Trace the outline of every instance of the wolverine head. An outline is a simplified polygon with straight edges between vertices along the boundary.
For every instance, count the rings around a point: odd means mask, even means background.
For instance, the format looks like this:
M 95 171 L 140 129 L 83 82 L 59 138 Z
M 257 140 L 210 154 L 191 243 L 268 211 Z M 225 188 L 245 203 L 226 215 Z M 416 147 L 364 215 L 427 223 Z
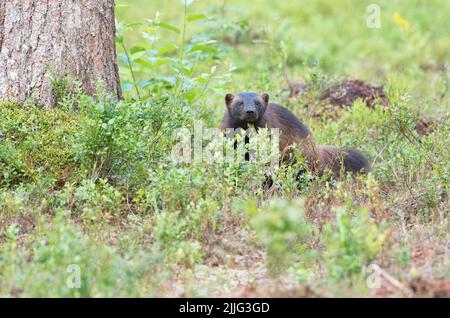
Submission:
M 265 112 L 269 102 L 269 96 L 267 93 L 259 94 L 251 92 L 243 92 L 236 95 L 230 93 L 226 94 L 225 99 L 226 105 L 231 117 L 246 123 L 252 123 L 256 122 L 261 119 Z

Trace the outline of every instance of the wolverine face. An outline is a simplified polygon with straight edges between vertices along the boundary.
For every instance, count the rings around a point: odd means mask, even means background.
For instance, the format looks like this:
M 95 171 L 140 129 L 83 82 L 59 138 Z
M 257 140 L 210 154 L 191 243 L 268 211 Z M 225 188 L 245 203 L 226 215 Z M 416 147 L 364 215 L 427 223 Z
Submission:
M 248 123 L 253 123 L 258 121 L 263 116 L 266 109 L 268 105 L 269 100 L 269 96 L 266 92 L 260 95 L 256 93 L 248 92 L 244 92 L 236 95 L 229 93 L 225 96 L 226 105 L 230 114 L 232 118 L 237 119 L 243 122 Z

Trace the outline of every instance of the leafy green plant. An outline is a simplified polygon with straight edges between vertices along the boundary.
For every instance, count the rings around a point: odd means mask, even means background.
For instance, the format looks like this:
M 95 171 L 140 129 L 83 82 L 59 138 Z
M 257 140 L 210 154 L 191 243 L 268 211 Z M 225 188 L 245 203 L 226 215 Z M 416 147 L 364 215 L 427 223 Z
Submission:
M 155 250 L 164 255 L 169 266 L 180 264 L 190 267 L 194 266 L 202 257 L 201 245 L 197 241 L 193 240 L 187 241 L 190 235 L 189 220 L 187 219 L 179 219 L 175 213 L 163 213 L 156 215 L 155 224 L 153 230 L 153 234 L 155 241 Z
M 336 209 L 336 220 L 335 224 L 329 224 L 326 229 L 324 258 L 325 258 L 327 265 L 329 277 L 333 280 L 339 280 L 363 274 L 363 268 L 368 265 L 373 261 L 380 251 L 387 234 L 383 227 L 385 226 L 379 226 L 372 221 L 364 208 L 356 208 L 348 209 L 342 207 Z
M 45 179 L 53 181 L 66 169 L 70 169 L 74 163 L 72 151 L 68 141 L 74 134 L 78 127 L 77 119 L 81 118 L 77 114 L 58 109 L 52 109 L 46 110 L 33 105 L 25 107 L 15 103 L 1 103 L 0 108 L 0 115 L 1 119 L 0 128 L 0 185 L 13 185 L 28 181 Z
M 23 248 L 22 244 L 18 244 L 18 225 L 10 225 L 4 235 L 7 241 L 0 246 L 0 283 L 2 287 L 1 294 L 6 296 L 10 293 L 19 296 L 39 297 L 46 296 L 88 297 L 97 296 L 103 296 L 108 297 L 124 295 L 138 295 L 140 291 L 140 286 L 151 269 L 148 256 L 131 259 L 122 256 L 112 248 L 98 243 L 91 239 L 84 236 L 80 228 L 68 221 L 67 212 L 58 210 L 56 217 L 49 223 L 42 218 L 36 236 L 28 239 L 25 244 L 31 245 L 31 252 Z
M 148 19 L 143 26 L 142 35 L 146 43 L 128 49 L 125 44 L 124 32 L 136 24 L 128 25 L 119 22 L 116 39 L 121 51 L 119 57 L 126 67 L 122 69 L 123 89 L 127 91 L 134 89 L 136 95 L 141 101 L 157 96 L 169 96 L 173 103 L 180 103 L 187 102 L 194 107 L 198 105 L 199 101 L 206 96 L 217 95 L 222 95 L 224 85 L 229 82 L 231 74 L 234 68 L 230 65 L 220 75 L 219 71 L 223 56 L 215 41 L 207 36 L 206 34 L 195 36 L 188 40 L 186 35 L 188 26 L 193 23 L 210 20 L 206 14 L 188 14 L 188 4 L 186 3 L 184 9 L 183 25 L 180 27 L 161 20 L 158 12 L 154 19 Z M 178 38 L 178 45 L 173 42 L 169 44 L 165 44 L 163 37 L 164 32 L 174 33 Z M 167 94 L 170 90 L 173 94 Z
M 315 228 L 307 218 L 305 214 L 304 201 L 300 200 L 289 202 L 283 199 L 271 200 L 266 208 L 258 209 L 253 205 L 249 206 L 247 209 L 251 222 L 268 254 L 268 267 L 273 276 L 280 275 L 289 265 L 297 254 L 297 252 L 304 246 L 314 233 Z

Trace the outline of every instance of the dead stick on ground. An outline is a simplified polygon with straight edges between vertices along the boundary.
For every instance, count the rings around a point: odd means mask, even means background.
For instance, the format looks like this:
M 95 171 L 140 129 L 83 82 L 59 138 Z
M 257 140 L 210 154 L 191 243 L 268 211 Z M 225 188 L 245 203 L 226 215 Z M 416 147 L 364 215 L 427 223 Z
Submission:
M 392 276 L 382 269 L 378 267 L 377 266 L 376 270 L 379 274 L 383 276 L 391 285 L 401 290 L 407 294 L 412 296 L 413 292 L 410 288 L 407 287 Z

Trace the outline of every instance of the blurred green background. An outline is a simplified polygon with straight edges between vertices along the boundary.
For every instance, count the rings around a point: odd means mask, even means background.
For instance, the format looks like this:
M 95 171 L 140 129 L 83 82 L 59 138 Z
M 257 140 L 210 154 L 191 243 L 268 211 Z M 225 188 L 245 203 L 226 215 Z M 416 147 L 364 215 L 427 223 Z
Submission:
M 446 67 L 450 53 L 448 37 L 450 2 L 445 0 L 421 1 L 363 1 L 351 0 L 329 1 L 325 0 L 307 1 L 298 0 L 290 1 L 259 0 L 239 1 L 231 0 L 215 1 L 188 1 L 187 14 L 204 14 L 211 19 L 188 22 L 185 36 L 187 41 L 201 32 L 215 30 L 216 41 L 229 43 L 225 61 L 237 67 L 230 89 L 237 91 L 263 89 L 270 89 L 273 95 L 286 86 L 283 79 L 282 64 L 287 65 L 287 71 L 293 79 L 301 80 L 305 78 L 306 67 L 317 66 L 324 74 L 335 77 L 348 77 L 361 79 L 373 84 L 384 84 L 390 76 L 395 76 L 396 81 L 400 82 L 416 96 L 431 97 L 441 94 L 447 82 L 448 71 Z M 160 19 L 183 29 L 184 17 L 184 1 L 168 1 L 122 0 L 117 2 L 117 20 L 132 24 L 143 21 L 142 26 L 134 25 L 132 30 L 126 31 L 126 45 L 130 47 L 145 42 L 138 31 L 145 29 L 145 19 L 154 18 L 159 11 Z M 369 28 L 366 21 L 373 11 L 367 7 L 372 4 L 379 5 L 381 28 Z M 165 30 L 163 41 L 178 45 L 183 34 Z

